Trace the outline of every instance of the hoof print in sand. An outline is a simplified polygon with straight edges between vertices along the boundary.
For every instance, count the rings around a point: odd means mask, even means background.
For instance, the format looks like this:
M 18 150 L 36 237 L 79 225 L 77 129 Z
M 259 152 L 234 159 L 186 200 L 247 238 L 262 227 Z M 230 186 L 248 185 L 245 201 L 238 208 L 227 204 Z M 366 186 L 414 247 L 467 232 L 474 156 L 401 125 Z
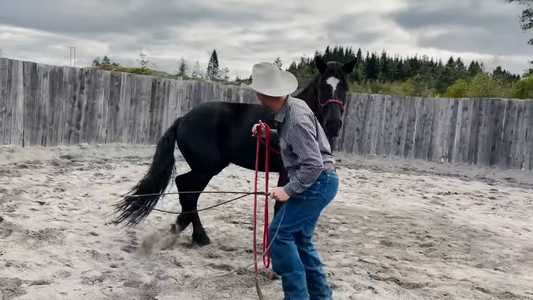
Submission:
M 179 233 L 175 234 L 167 231 L 159 230 L 146 236 L 143 240 L 138 248 L 139 253 L 147 255 L 153 254 L 161 251 L 174 249 L 177 243 L 179 237 Z
M 0 239 L 10 237 L 13 233 L 15 229 L 15 225 L 11 223 L 4 220 L 3 217 L 0 216 Z
M 2 300 L 9 300 L 14 299 L 20 296 L 27 294 L 27 292 L 22 288 L 21 287 L 25 282 L 19 278 L 12 278 L 0 277 L 0 295 Z

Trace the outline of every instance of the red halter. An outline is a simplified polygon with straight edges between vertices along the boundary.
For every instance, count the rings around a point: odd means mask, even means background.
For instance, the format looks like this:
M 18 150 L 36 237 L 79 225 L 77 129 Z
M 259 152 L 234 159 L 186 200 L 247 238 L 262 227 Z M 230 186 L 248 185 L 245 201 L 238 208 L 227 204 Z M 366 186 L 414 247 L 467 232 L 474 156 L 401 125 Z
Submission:
M 341 100 L 330 99 L 325 102 L 326 103 L 321 103 L 320 100 L 320 92 L 318 92 L 317 103 L 318 101 L 319 107 L 323 109 L 327 104 L 334 103 L 339 104 L 341 108 L 341 112 L 344 113 L 345 110 L 343 102 L 339 101 Z

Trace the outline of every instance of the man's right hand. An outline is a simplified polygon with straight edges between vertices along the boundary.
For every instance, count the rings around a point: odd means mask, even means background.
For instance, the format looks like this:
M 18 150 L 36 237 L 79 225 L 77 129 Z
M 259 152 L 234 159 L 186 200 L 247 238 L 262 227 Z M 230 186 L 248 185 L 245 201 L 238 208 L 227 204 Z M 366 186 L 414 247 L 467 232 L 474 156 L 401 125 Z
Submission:
M 255 137 L 259 135 L 260 138 L 266 138 L 266 128 L 263 122 L 262 121 L 258 121 L 260 122 L 256 124 L 252 127 L 252 136 Z

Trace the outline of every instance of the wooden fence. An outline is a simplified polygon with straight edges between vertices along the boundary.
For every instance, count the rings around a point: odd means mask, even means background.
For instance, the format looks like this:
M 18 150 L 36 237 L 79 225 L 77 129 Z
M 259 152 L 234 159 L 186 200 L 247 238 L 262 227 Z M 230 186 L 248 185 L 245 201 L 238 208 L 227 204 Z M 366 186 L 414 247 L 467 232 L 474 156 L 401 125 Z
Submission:
M 180 116 L 202 102 L 216 100 L 255 103 L 255 97 L 248 89 L 204 82 L 177 80 L 84 68 L 53 66 L 0 58 L 0 145 L 41 146 L 53 146 L 61 144 L 96 143 L 115 143 L 154 144 L 176 117 Z M 457 99 L 402 97 L 382 95 L 350 94 L 347 103 L 342 132 L 336 146 L 338 150 L 349 153 L 394 156 L 435 161 L 442 161 L 533 170 L 533 101 L 501 99 Z
M 351 96 L 347 104 L 347 114 L 344 120 L 342 137 L 339 139 L 338 150 L 350 153 L 383 155 L 437 161 L 495 166 L 503 168 L 522 168 L 526 170 L 533 170 L 533 100 L 501 99 L 462 99 L 402 97 L 383 95 L 358 94 Z
M 68 145 L 82 143 L 115 143 L 154 144 L 174 120 L 202 102 L 217 100 L 240 102 L 252 102 L 255 98 L 251 91 L 235 86 L 227 86 L 205 82 L 178 80 L 116 72 L 103 71 L 92 68 L 61 67 L 0 58 L 0 145 L 11 144 L 25 146 L 53 146 L 61 144 Z

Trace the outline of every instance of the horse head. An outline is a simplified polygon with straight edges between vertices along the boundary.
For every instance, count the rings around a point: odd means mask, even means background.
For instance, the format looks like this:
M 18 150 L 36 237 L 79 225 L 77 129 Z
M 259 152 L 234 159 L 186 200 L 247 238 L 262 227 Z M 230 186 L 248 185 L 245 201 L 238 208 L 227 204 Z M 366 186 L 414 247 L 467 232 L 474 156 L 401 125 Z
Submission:
M 315 65 L 319 72 L 318 76 L 300 93 L 297 97 L 305 101 L 315 113 L 326 134 L 331 145 L 333 146 L 333 139 L 338 136 L 340 130 L 342 125 L 342 117 L 344 112 L 349 84 L 348 75 L 352 73 L 357 61 L 356 59 L 344 64 L 333 61 L 325 62 L 318 55 L 315 59 Z

